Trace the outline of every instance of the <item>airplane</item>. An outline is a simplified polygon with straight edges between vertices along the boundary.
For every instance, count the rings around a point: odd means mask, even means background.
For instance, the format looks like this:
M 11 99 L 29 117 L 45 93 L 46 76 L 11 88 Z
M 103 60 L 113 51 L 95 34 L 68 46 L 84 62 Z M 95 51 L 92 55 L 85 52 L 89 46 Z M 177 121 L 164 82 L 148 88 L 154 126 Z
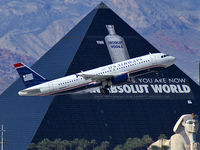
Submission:
M 126 82 L 131 82 L 133 77 L 144 74 L 154 72 L 158 73 L 162 69 L 167 68 L 171 66 L 175 63 L 175 57 L 167 55 L 163 53 L 152 53 L 154 54 L 149 53 L 149 54 L 143 56 L 130 59 L 116 63 L 112 64 L 86 71 L 82 71 L 79 73 L 74 74 L 60 78 L 56 79 L 50 81 L 45 78 L 27 66 L 22 63 L 13 64 L 22 80 L 26 88 L 18 92 L 18 95 L 23 96 L 37 96 L 58 95 L 78 93 L 85 90 L 87 91 L 91 89 L 99 88 L 102 94 L 109 94 L 108 88 L 113 85 L 119 85 Z

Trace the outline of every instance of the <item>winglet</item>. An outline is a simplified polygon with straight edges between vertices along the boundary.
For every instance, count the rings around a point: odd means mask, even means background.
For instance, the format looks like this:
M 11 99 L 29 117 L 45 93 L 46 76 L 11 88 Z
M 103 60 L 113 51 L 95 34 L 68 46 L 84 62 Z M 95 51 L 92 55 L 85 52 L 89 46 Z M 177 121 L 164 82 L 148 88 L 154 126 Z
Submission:
M 25 65 L 21 63 L 17 63 L 15 64 L 14 65 L 15 68 L 23 67 Z

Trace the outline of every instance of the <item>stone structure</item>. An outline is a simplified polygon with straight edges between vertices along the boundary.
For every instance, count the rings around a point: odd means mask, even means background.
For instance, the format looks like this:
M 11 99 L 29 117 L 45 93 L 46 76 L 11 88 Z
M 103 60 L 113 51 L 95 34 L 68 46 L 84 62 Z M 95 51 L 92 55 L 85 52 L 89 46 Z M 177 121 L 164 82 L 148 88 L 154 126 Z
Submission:
M 172 136 L 171 137 L 171 145 L 170 143 L 171 150 L 200 150 L 198 132 L 199 125 L 198 116 L 193 114 L 184 114 L 186 115 L 182 115 L 176 123 L 173 130 L 176 133 Z
M 198 116 L 193 114 L 183 114 L 176 123 L 173 129 L 173 130 L 175 133 L 176 134 L 172 135 L 170 140 L 164 139 L 160 139 L 149 146 L 148 150 L 153 150 L 153 146 L 160 148 L 164 146 L 170 147 L 169 148 L 169 150 L 200 150 L 199 137 L 198 131 L 199 127 L 199 123 Z

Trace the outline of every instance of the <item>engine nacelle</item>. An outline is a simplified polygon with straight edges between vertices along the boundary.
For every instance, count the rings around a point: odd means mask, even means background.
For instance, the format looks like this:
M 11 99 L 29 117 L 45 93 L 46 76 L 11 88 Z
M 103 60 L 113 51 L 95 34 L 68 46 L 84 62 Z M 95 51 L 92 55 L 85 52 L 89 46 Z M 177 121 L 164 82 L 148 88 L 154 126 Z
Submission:
M 124 74 L 113 78 L 112 81 L 113 84 L 119 84 L 125 82 L 127 82 L 129 79 L 129 74 Z

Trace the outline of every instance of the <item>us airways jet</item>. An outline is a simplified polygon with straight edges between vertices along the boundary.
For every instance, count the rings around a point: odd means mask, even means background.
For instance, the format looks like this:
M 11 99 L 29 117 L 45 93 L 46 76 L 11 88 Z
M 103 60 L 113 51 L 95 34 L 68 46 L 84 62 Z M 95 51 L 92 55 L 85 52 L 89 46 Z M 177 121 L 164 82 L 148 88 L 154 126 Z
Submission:
M 120 62 L 105 66 L 82 72 L 67 76 L 50 81 L 40 75 L 22 63 L 13 64 L 18 72 L 26 87 L 26 88 L 17 93 L 21 96 L 34 96 L 57 95 L 61 95 L 66 94 L 77 93 L 81 91 L 86 91 L 91 90 L 95 88 L 100 88 L 101 93 L 107 94 L 109 93 L 108 88 L 113 85 L 118 85 L 127 82 L 131 81 L 132 76 L 136 76 L 148 73 L 154 71 L 158 72 L 161 69 L 166 68 L 174 64 L 175 60 L 175 57 L 167 55 L 163 53 L 153 53 L 155 54 L 150 54 L 135 58 Z

